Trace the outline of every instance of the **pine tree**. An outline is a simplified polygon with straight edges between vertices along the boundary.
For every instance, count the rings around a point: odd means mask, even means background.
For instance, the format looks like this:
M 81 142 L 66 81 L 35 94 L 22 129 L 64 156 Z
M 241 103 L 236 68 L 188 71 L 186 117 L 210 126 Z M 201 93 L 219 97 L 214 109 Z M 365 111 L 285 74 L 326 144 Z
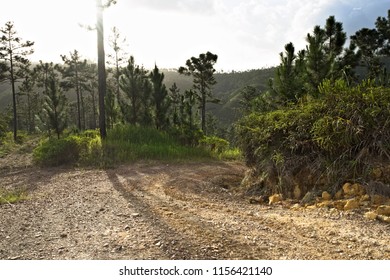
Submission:
M 170 99 L 172 114 L 173 115 L 172 118 L 173 125 L 178 126 L 181 124 L 180 117 L 179 117 L 181 98 L 180 89 L 178 88 L 176 83 L 174 82 L 170 89 L 169 87 L 169 92 L 168 94 Z
M 322 29 L 319 25 L 314 27 L 313 34 L 308 34 L 306 39 L 308 43 L 305 54 L 306 62 L 306 66 L 307 82 L 310 86 L 308 91 L 316 92 L 318 85 L 325 79 L 330 79 L 334 80 L 343 76 L 340 61 L 342 58 L 343 47 L 346 41 L 346 34 L 343 30 L 342 23 L 336 21 L 334 16 L 330 16 L 326 21 L 325 29 Z
M 167 115 L 170 105 L 168 97 L 168 92 L 164 83 L 164 73 L 160 73 L 160 72 L 156 64 L 154 69 L 149 76 L 153 86 L 152 95 L 152 101 L 154 108 L 155 118 L 154 122 L 157 129 L 161 129 L 166 128 L 168 124 L 167 121 Z
M 87 62 L 86 60 L 82 60 L 77 50 L 74 50 L 73 53 L 70 53 L 70 58 L 65 55 L 61 55 L 62 60 L 64 61 L 65 67 L 59 68 L 62 74 L 63 80 L 61 85 L 65 90 L 74 89 L 76 94 L 77 102 L 77 126 L 80 131 L 85 128 L 85 111 L 83 91 L 88 87 L 89 76 Z
M 144 79 L 147 79 L 147 72 L 144 68 L 139 66 L 135 64 L 135 61 L 132 55 L 128 61 L 128 65 L 123 71 L 123 73 L 120 78 L 120 86 L 121 90 L 125 93 L 125 97 L 120 99 L 119 105 L 120 103 L 122 113 L 130 124 L 134 125 L 140 122 L 141 118 L 141 114 L 143 93 Z
M 18 105 L 22 107 L 22 111 L 25 117 L 25 121 L 24 122 L 28 132 L 33 133 L 35 129 L 35 115 L 39 113 L 40 107 L 39 109 L 40 102 L 39 98 L 39 94 L 35 87 L 36 83 L 36 80 L 34 76 L 34 71 L 30 70 L 30 65 L 26 65 L 24 78 L 22 82 L 19 86 L 19 94 L 23 99 L 23 103 Z
M 24 76 L 23 65 L 28 64 L 28 59 L 25 57 L 33 53 L 32 47 L 35 43 L 30 41 L 22 42 L 21 38 L 17 36 L 17 34 L 14 28 L 14 24 L 11 22 L 7 22 L 4 28 L 0 29 L 0 31 L 3 35 L 0 41 L 0 60 L 3 62 L 2 67 L 5 71 L 6 79 L 10 82 L 12 89 L 13 113 L 13 137 L 15 142 L 17 139 L 17 131 L 18 127 L 17 122 L 17 107 L 16 84 L 17 80 Z
M 67 114 L 66 113 L 66 100 L 65 96 L 60 89 L 58 80 L 54 77 L 49 77 L 49 85 L 48 90 L 45 97 L 45 101 L 43 107 L 47 123 L 50 129 L 54 130 L 57 137 L 59 139 L 61 134 L 66 127 L 67 122 L 66 121 Z
M 98 81 L 99 103 L 99 123 L 100 135 L 102 139 L 106 138 L 107 133 L 106 128 L 105 100 L 106 90 L 107 85 L 106 84 L 106 70 L 105 63 L 104 40 L 104 33 L 103 14 L 103 10 L 113 4 L 116 4 L 116 0 L 109 0 L 103 5 L 101 0 L 96 0 L 97 14 L 97 22 L 96 26 L 97 34 L 97 42 L 98 64 Z
M 201 114 L 201 127 L 202 131 L 206 134 L 206 102 L 212 102 L 216 103 L 219 101 L 217 99 L 213 99 L 211 90 L 212 86 L 216 84 L 215 78 L 213 75 L 215 71 L 214 66 L 217 61 L 218 56 L 209 52 L 205 54 L 200 54 L 198 58 L 192 57 L 186 61 L 186 67 L 179 67 L 179 73 L 194 77 L 193 78 L 193 88 L 197 91 L 200 104 Z
M 293 44 L 291 42 L 285 45 L 285 54 L 280 52 L 280 58 L 281 62 L 276 70 L 275 81 L 272 86 L 274 91 L 281 97 L 284 102 L 297 102 L 304 93 L 304 87 L 302 78 L 303 74 L 302 64 L 302 52 L 298 57 L 295 53 L 295 49 Z

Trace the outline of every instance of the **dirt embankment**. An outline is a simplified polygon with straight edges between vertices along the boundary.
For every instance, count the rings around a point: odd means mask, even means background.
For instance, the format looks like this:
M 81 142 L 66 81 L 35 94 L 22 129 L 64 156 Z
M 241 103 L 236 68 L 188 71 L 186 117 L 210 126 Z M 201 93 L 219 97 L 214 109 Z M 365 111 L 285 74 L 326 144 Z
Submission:
M 0 259 L 390 259 L 390 224 L 365 219 L 359 210 L 345 211 L 325 208 L 301 209 L 297 211 L 290 210 L 290 205 L 283 203 L 270 206 L 266 204 L 250 204 L 248 198 L 238 195 L 236 191 L 247 169 L 240 163 L 210 162 L 206 163 L 156 164 L 133 164 L 105 170 L 17 168 L 0 170 L 0 187 L 8 189 L 21 187 L 28 190 L 28 200 L 12 205 L 0 204 Z

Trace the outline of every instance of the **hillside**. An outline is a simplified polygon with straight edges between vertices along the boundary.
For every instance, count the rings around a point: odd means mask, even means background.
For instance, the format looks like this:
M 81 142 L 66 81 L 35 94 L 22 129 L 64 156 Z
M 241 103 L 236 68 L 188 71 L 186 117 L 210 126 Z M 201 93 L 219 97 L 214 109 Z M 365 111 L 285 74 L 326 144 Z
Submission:
M 208 108 L 217 118 L 220 122 L 222 126 L 228 126 L 240 117 L 238 110 L 237 112 L 240 91 L 246 86 L 254 86 L 263 91 L 267 90 L 267 86 L 269 78 L 273 77 L 275 68 L 271 68 L 265 69 L 250 70 L 243 72 L 220 73 L 214 74 L 217 82 L 213 89 L 214 97 L 221 100 L 220 104 L 208 104 Z M 179 88 L 183 91 L 192 87 L 192 78 L 178 74 L 176 71 L 163 70 L 165 77 L 165 83 L 169 89 L 175 81 Z

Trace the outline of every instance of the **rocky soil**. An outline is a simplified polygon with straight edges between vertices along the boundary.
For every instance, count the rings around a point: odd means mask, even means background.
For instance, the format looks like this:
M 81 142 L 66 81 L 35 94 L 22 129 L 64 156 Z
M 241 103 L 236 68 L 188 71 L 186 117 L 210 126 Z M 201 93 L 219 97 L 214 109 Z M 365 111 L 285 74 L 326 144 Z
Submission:
M 241 195 L 238 188 L 246 170 L 245 166 L 240 163 L 206 162 L 169 164 L 155 163 L 138 163 L 105 170 L 64 168 L 42 169 L 31 166 L 18 165 L 0 168 L 0 188 L 9 190 L 17 188 L 27 191 L 28 199 L 12 205 L 0 204 L 0 259 L 277 259 L 390 259 L 390 224 L 365 218 L 362 208 L 345 211 L 327 207 L 292 207 L 293 202 L 283 201 L 271 205 L 267 203 L 251 204 L 248 197 Z

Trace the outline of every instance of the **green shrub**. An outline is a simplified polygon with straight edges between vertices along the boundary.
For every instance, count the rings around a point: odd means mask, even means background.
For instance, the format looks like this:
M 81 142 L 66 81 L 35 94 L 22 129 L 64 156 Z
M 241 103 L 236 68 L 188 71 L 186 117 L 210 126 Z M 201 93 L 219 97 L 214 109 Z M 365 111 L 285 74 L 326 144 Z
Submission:
M 34 162 L 40 165 L 47 166 L 72 165 L 76 164 L 89 165 L 95 165 L 100 163 L 102 146 L 99 135 L 97 131 L 86 131 L 78 135 L 70 135 L 64 138 L 58 139 L 52 138 L 41 141 L 37 148 L 34 149 L 33 154 Z
M 212 152 L 221 153 L 229 148 L 229 143 L 227 140 L 220 138 L 216 136 L 205 136 L 198 142 L 202 145 L 206 147 L 212 151 Z
M 318 183 L 325 183 L 334 186 L 344 180 L 369 180 L 367 171 L 371 168 L 372 161 L 390 160 L 390 89 L 375 86 L 369 81 L 355 87 L 348 87 L 344 81 L 337 81 L 333 83 L 326 81 L 319 88 L 319 98 L 310 100 L 269 112 L 261 113 L 255 112 L 246 116 L 237 123 L 236 127 L 240 145 L 247 163 L 257 169 L 260 173 L 265 170 L 279 179 L 297 174 L 303 169 L 311 169 L 311 177 L 317 178 L 312 180 L 307 179 L 307 184 L 313 187 Z M 283 180 L 274 180 L 279 182 L 283 184 Z

